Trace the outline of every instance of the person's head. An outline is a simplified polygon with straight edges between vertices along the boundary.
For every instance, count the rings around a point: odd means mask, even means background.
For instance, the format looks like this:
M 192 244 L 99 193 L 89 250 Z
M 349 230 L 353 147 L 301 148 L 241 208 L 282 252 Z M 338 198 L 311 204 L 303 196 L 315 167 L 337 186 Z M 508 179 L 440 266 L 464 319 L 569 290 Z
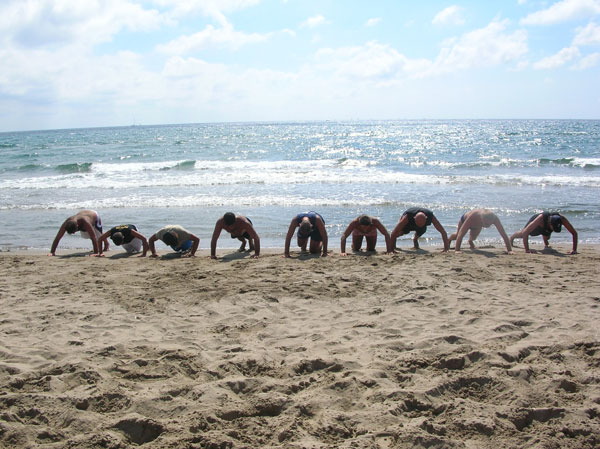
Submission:
M 234 225 L 236 218 L 235 214 L 231 212 L 228 212 L 224 214 L 223 219 L 226 226 L 230 226 Z
M 427 215 L 423 212 L 419 212 L 415 215 L 414 219 L 415 225 L 420 228 L 426 226 L 427 219 Z
M 113 234 L 112 233 L 111 239 L 115 245 L 119 246 L 123 244 L 124 238 L 123 234 L 121 232 L 117 232 Z
M 177 235 L 173 232 L 167 232 L 163 234 L 162 240 L 165 244 L 169 246 L 173 246 L 177 245 L 178 240 Z
M 372 224 L 372 220 L 370 216 L 364 214 L 358 217 L 358 219 L 359 225 L 364 226 L 371 226 Z
M 69 234 L 73 234 L 78 231 L 78 225 L 76 220 L 74 219 L 68 219 L 65 224 L 65 229 Z
M 552 215 L 550 218 L 550 224 L 552 228 L 553 231 L 556 232 L 560 233 L 561 232 L 562 224 L 562 220 L 560 216 L 561 215 Z
M 298 235 L 299 238 L 308 238 L 310 235 L 312 231 L 312 225 L 309 220 L 310 219 L 303 219 L 300 224 L 299 226 Z

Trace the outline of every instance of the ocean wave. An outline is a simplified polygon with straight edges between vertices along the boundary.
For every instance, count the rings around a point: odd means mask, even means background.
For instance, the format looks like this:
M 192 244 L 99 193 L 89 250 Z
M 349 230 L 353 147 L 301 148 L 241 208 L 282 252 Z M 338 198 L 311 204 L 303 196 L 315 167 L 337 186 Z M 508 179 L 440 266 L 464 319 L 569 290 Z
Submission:
M 79 173 L 87 173 L 92 171 L 92 162 L 87 162 L 85 163 L 80 163 L 62 164 L 56 166 L 56 171 L 64 174 Z
M 586 169 L 595 169 L 600 168 L 600 158 L 590 158 L 568 157 L 563 158 L 552 159 L 546 158 L 541 158 L 537 161 L 539 165 L 553 165 L 579 167 Z
M 128 189 L 174 187 L 189 188 L 215 186 L 248 185 L 274 186 L 311 184 L 330 185 L 416 184 L 421 185 L 481 185 L 514 186 L 524 185 L 549 186 L 600 187 L 600 176 L 575 176 L 508 174 L 458 174 L 454 175 L 425 173 L 419 174 L 395 171 L 384 171 L 369 167 L 350 168 L 342 167 L 334 170 L 317 166 L 302 167 L 295 164 L 287 167 L 278 166 L 272 169 L 247 167 L 239 170 L 185 170 L 167 171 L 159 177 L 155 172 L 129 173 L 125 172 L 109 173 L 95 170 L 85 173 L 75 172 L 59 176 L 45 176 L 0 180 L 0 191 L 7 189 L 28 189 L 37 190 L 66 188 L 71 189 Z
M 187 160 L 175 164 L 174 166 L 169 166 L 163 167 L 159 170 L 190 170 L 194 169 L 196 162 L 195 160 Z

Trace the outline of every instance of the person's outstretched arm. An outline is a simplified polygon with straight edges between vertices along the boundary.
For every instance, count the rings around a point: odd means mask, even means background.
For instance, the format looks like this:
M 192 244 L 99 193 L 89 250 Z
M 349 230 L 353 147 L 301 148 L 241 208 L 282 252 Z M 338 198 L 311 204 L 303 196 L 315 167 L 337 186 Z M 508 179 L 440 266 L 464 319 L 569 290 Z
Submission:
M 184 257 L 194 257 L 199 245 L 199 238 L 193 234 L 189 234 L 190 240 L 192 240 L 193 244 L 191 251 L 183 256 Z
M 254 258 L 258 258 L 260 254 L 260 239 L 258 235 L 252 225 L 248 223 L 246 230 L 250 236 L 254 241 L 254 246 L 255 254 L 251 257 Z
M 222 217 L 216 222 L 215 226 L 211 240 L 211 253 L 210 257 L 213 259 L 216 259 L 216 251 L 217 241 L 224 226 Z
M 392 247 L 395 251 L 396 248 L 397 238 L 402 235 L 402 232 L 405 226 L 407 225 L 408 221 L 408 217 L 407 215 L 403 215 L 396 226 L 395 227 L 390 236 L 391 240 Z
M 507 254 L 512 254 L 512 249 L 509 237 L 507 235 L 498 217 L 495 217 L 494 224 L 504 241 L 507 249 Z
M 434 215 L 432 218 L 432 223 L 436 229 L 441 235 L 443 241 L 444 247 L 444 252 L 447 252 L 449 249 L 450 242 L 448 238 L 447 233 L 444 228 Z
M 380 221 L 379 219 L 374 218 L 372 221 L 375 226 L 379 231 L 385 238 L 386 244 L 386 254 L 390 254 L 393 252 L 393 248 L 391 242 L 391 238 L 389 233 L 385 227 Z
M 131 235 L 135 238 L 139 238 L 142 242 L 143 248 L 143 253 L 138 257 L 145 257 L 149 248 L 148 242 L 145 236 L 138 232 L 132 229 L 131 231 Z
M 538 216 L 527 225 L 522 230 L 515 233 L 510 237 L 510 242 L 512 246 L 514 239 L 521 238 L 523 239 L 523 245 L 526 253 L 530 253 L 529 243 L 528 239 L 530 234 L 538 227 L 543 227 L 544 223 L 543 215 L 539 214 Z
M 578 237 L 578 233 L 577 232 L 565 216 L 560 215 L 561 217 L 562 222 L 565 227 L 572 235 L 572 250 L 569 254 L 577 254 Z
M 100 257 L 103 257 L 104 255 L 102 250 L 104 242 L 107 241 L 107 240 L 110 235 L 110 231 L 108 231 L 103 234 L 100 237 L 97 242 L 98 246 L 98 253 L 93 255 Z
M 284 249 L 284 257 L 288 258 L 291 257 L 290 254 L 290 248 L 291 240 L 295 231 L 296 227 L 298 226 L 296 218 L 293 218 L 290 224 L 286 236 L 286 237 Z
M 355 228 L 358 220 L 354 219 L 348 226 L 344 232 L 341 238 L 340 248 L 342 257 L 347 255 L 346 250 L 346 242 L 347 238 L 352 232 Z
M 157 253 L 156 252 L 154 242 L 158 240 L 158 238 L 155 233 L 154 235 L 151 236 L 148 242 L 150 251 L 151 251 L 151 256 L 149 257 L 158 257 Z
M 65 221 L 61 226 L 53 242 L 51 247 L 50 254 L 48 255 L 55 256 L 56 249 L 60 241 L 64 235 L 66 231 L 65 230 Z

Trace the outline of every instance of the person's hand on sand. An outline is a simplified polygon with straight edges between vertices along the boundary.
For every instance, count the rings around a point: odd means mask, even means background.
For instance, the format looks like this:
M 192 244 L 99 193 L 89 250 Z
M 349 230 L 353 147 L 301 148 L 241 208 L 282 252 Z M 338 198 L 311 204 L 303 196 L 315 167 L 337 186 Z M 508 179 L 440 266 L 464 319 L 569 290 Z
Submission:
M 574 255 L 579 253 L 575 250 L 573 250 L 569 252 L 570 255 Z
M 95 253 L 90 255 L 92 257 L 105 257 L 105 254 L 101 253 L 103 254 L 99 254 Z
M 159 257 L 157 253 L 152 253 L 150 256 L 150 258 L 157 258 Z
M 47 256 L 55 256 L 55 253 L 48 253 Z
M 195 255 L 190 253 L 186 253 L 181 256 L 183 258 L 195 258 Z
M 341 256 L 347 256 L 347 253 L 345 252 L 340 253 Z
M 208 257 L 213 260 L 217 260 L 218 259 L 216 255 L 212 255 Z
M 253 259 L 258 259 L 259 257 L 260 256 L 255 254 L 250 257 Z

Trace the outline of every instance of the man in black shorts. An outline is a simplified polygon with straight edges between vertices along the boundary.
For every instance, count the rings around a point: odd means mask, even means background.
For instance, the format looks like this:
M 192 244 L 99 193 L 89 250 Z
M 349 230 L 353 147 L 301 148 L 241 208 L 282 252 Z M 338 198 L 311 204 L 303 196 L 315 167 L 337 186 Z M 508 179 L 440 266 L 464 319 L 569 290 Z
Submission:
M 131 224 L 125 224 L 123 225 L 115 226 L 105 233 L 101 235 L 98 241 L 99 251 L 98 256 L 103 256 L 102 245 L 110 237 L 114 244 L 118 246 L 122 246 L 125 251 L 130 254 L 139 253 L 143 248 L 143 252 L 139 257 L 145 257 L 148 250 L 148 243 L 146 237 L 139 233 L 135 225 Z
M 425 208 L 414 207 L 406 210 L 400 219 L 394 230 L 392 231 L 391 236 L 392 245 L 395 250 L 396 246 L 396 241 L 398 237 L 414 231 L 413 243 L 415 250 L 419 248 L 418 238 L 426 232 L 428 226 L 433 224 L 441 235 L 444 245 L 444 252 L 448 251 L 449 247 L 449 242 L 446 231 L 434 215 L 432 211 Z

